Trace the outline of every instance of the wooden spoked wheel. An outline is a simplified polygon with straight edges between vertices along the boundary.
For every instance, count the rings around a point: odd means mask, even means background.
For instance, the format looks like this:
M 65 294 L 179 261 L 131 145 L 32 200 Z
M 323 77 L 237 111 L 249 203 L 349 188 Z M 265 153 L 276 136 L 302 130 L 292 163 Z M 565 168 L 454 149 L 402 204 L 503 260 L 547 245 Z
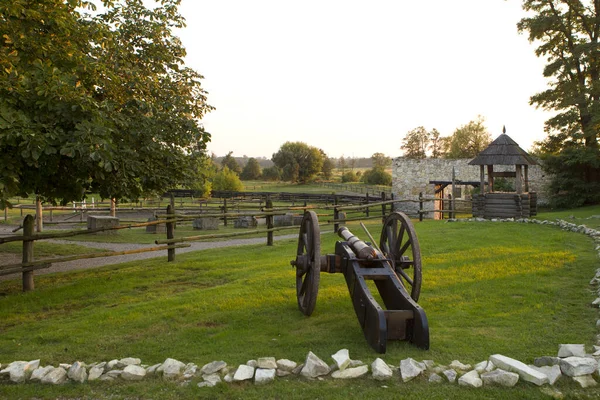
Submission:
M 303 217 L 300 229 L 296 260 L 292 261 L 292 265 L 296 267 L 296 284 L 298 305 L 303 314 L 307 316 L 311 315 L 315 308 L 320 278 L 320 232 L 317 215 L 312 211 L 306 211 Z
M 380 239 L 380 247 L 385 257 L 391 260 L 392 267 L 406 288 L 410 292 L 411 298 L 417 302 L 420 295 L 420 290 L 422 277 L 420 247 L 413 224 L 405 214 L 400 212 L 392 212 L 385 220 Z

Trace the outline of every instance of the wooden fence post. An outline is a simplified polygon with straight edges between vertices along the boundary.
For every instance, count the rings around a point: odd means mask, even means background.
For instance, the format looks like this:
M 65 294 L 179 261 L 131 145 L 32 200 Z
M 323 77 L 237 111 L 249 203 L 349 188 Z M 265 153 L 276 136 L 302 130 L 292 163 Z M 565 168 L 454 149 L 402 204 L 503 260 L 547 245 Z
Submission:
M 272 214 L 266 216 L 266 221 L 267 229 L 273 229 L 274 216 Z M 273 231 L 268 231 L 267 234 L 267 246 L 273 246 Z M 267 209 L 271 209 L 273 208 L 273 204 L 270 198 L 268 197 L 266 201 L 266 207 Z M 272 213 L 272 210 L 268 212 Z
M 386 217 L 386 208 L 387 208 L 386 204 L 382 204 L 382 222 L 384 222 Z M 386 194 L 383 190 L 381 193 L 381 201 L 384 202 L 386 201 Z
M 23 240 L 23 246 L 22 263 L 28 263 L 33 261 L 34 253 L 33 251 L 34 241 L 30 240 Z M 22 284 L 24 292 L 34 290 L 34 271 L 27 271 L 22 273 Z M 32 215 L 27 215 L 23 222 L 23 236 L 33 236 L 34 232 L 34 219 Z
M 419 221 L 423 221 L 424 204 L 423 199 L 423 192 L 420 192 L 419 195 Z
M 116 198 L 111 198 L 110 203 L 110 216 L 112 217 L 116 217 Z M 82 214 L 83 216 L 83 212 L 82 210 Z
M 390 209 L 391 207 L 391 212 L 395 212 L 395 203 L 391 203 Z M 391 200 L 394 200 L 394 193 L 391 193 Z
M 367 206 L 365 212 L 366 217 L 368 218 L 370 213 L 369 212 L 369 206 L 368 208 L 369 200 L 369 194 L 367 189 L 366 198 L 366 202 Z
M 167 239 L 173 239 L 175 235 L 174 234 L 174 223 L 172 222 L 167 222 L 166 227 Z M 172 219 L 175 217 L 171 215 L 174 214 L 174 209 L 172 205 L 168 205 L 166 210 L 167 214 L 167 219 Z M 176 261 L 175 260 L 175 250 L 173 247 L 172 249 L 168 249 L 168 262 Z M 169 247 L 170 246 L 174 245 L 171 243 L 169 243 Z
M 339 221 L 338 223 L 339 215 L 339 211 L 337 207 L 338 203 L 338 196 L 334 196 L 334 221 L 335 219 L 334 226 L 334 233 L 338 233 L 337 232 L 339 228 Z
M 172 208 L 172 213 L 175 213 L 175 198 L 173 193 L 171 193 L 170 200 L 170 204 Z M 177 226 L 175 221 L 173 224 L 173 229 L 176 229 Z
M 227 200 L 225 197 L 223 200 L 223 211 L 224 216 L 223 218 L 225 228 L 228 224 L 227 215 L 226 217 L 227 211 Z

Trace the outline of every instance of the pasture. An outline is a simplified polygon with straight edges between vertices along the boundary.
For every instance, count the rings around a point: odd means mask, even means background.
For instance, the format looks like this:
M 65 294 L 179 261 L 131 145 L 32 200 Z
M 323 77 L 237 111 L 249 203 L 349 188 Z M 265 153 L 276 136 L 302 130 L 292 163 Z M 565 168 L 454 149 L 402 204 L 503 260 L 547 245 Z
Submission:
M 316 311 L 308 318 L 297 309 L 293 271 L 289 262 L 295 255 L 296 239 L 276 241 L 273 247 L 257 245 L 210 250 L 178 255 L 176 263 L 166 263 L 166 257 L 84 271 L 37 276 L 35 292 L 21 293 L 19 280 L 0 282 L 0 363 L 41 358 L 43 365 L 77 361 L 90 362 L 137 356 L 146 364 L 158 363 L 169 357 L 202 365 L 214 360 L 225 360 L 231 367 L 265 355 L 302 362 L 309 350 L 331 363 L 330 355 L 342 348 L 349 348 L 351 357 L 370 364 L 378 355 L 366 344 L 355 317 L 342 275 L 322 274 Z M 423 284 L 419 303 L 428 315 L 432 347 L 426 352 L 403 342 L 390 342 L 383 359 L 397 366 L 403 358 L 430 359 L 446 365 L 453 360 L 475 364 L 498 352 L 530 364 L 536 356 L 556 355 L 559 343 L 595 343 L 597 311 L 589 306 L 595 297 L 587 285 L 599 264 L 592 240 L 580 234 L 565 232 L 551 226 L 513 223 L 427 221 L 415 224 L 421 245 L 423 261 Z M 198 389 L 194 384 L 184 387 L 154 379 L 140 383 L 107 382 L 51 387 L 34 384 L 17 385 L 0 384 L 0 396 L 30 398 L 82 397 L 101 398 L 343 398 L 350 396 L 396 398 L 400 395 L 412 398 L 547 398 L 538 387 L 522 382 L 512 389 L 486 388 L 471 390 L 448 384 L 432 386 L 423 378 L 405 384 L 397 378 L 384 384 L 368 379 L 346 382 L 332 381 L 309 382 L 300 378 L 280 379 L 264 388 L 247 384 Z M 323 254 L 332 253 L 337 237 L 324 227 L 321 248 Z M 559 391 L 590 397 L 594 392 L 578 389 L 572 382 L 558 382 Z M 370 221 L 367 225 L 377 239 L 381 225 Z M 359 226 L 349 222 L 349 228 L 364 237 Z M 584 218 L 598 209 L 591 209 L 575 218 Z

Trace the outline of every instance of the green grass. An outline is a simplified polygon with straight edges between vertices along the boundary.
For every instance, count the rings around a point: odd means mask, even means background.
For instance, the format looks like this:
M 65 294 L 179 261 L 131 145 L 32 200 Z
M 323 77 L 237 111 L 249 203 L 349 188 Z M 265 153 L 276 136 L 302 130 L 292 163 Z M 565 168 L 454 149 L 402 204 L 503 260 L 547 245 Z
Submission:
M 561 219 L 581 226 L 582 224 L 594 229 L 600 229 L 600 205 L 595 205 L 593 206 L 589 206 L 566 210 L 543 210 L 539 214 L 537 218 L 540 219 L 554 220 Z
M 329 356 L 342 348 L 349 348 L 351 357 L 370 363 L 378 356 L 366 343 L 358 326 L 342 274 L 323 274 L 315 313 L 307 318 L 298 311 L 295 298 L 294 273 L 289 264 L 295 253 L 296 240 L 277 241 L 273 247 L 248 246 L 180 254 L 175 263 L 165 263 L 163 258 L 76 272 L 37 276 L 35 292 L 21 293 L 19 281 L 0 282 L 0 363 L 41 358 L 44 365 L 79 360 L 87 362 L 134 356 L 151 365 L 170 357 L 200 365 L 221 358 L 233 366 L 261 356 L 285 357 L 301 363 L 309 350 L 331 363 Z M 423 255 L 423 283 L 420 303 L 428 315 L 432 347 L 426 352 L 403 342 L 390 342 L 384 360 L 397 366 L 402 358 L 432 359 L 445 365 L 455 359 L 474 364 L 498 352 L 530 364 L 536 356 L 556 355 L 559 343 L 594 343 L 596 311 L 588 306 L 594 298 L 587 285 L 598 264 L 592 241 L 583 235 L 562 231 L 554 227 L 529 224 L 425 221 L 416 224 Z M 152 380 L 139 384 L 112 383 L 74 385 L 52 388 L 35 384 L 17 385 L 0 384 L 0 397 L 49 398 L 63 397 L 122 398 L 330 398 L 367 397 L 444 399 L 449 398 L 545 398 L 538 387 L 520 382 L 515 389 L 486 388 L 471 390 L 448 385 L 432 386 L 422 379 L 404 385 L 398 378 L 384 384 L 365 379 L 349 382 L 309 382 L 292 377 L 264 387 L 228 385 L 206 390 Z M 322 237 L 321 253 L 332 253 L 337 239 L 327 228 Z M 558 384 L 559 389 L 574 394 L 576 387 L 567 381 Z M 379 235 L 376 223 L 368 226 L 376 239 Z M 365 236 L 355 224 L 350 227 L 360 237 Z

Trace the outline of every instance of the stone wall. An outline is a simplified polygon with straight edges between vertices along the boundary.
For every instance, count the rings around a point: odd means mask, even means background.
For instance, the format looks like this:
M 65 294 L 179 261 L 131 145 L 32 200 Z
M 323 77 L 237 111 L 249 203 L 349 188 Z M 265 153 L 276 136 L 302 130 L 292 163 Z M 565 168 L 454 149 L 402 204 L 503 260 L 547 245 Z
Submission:
M 396 199 L 405 199 L 418 200 L 420 191 L 428 198 L 434 197 L 434 185 L 429 183 L 433 180 L 444 181 L 451 181 L 453 166 L 455 171 L 455 179 L 463 181 L 480 181 L 480 166 L 472 166 L 467 163 L 472 159 L 409 159 L 401 157 L 394 159 L 392 167 L 392 190 Z M 546 187 L 549 179 L 539 165 L 528 167 L 529 189 L 538 193 L 538 205 L 545 205 L 549 201 L 546 192 Z M 418 202 L 398 203 L 397 209 L 412 215 L 416 215 L 419 208 Z M 494 166 L 494 171 L 515 171 L 515 166 Z M 434 206 L 433 202 L 425 202 L 424 206 L 425 210 L 433 210 Z M 425 216 L 432 219 L 432 212 Z M 487 179 L 487 168 L 486 170 L 486 181 Z

